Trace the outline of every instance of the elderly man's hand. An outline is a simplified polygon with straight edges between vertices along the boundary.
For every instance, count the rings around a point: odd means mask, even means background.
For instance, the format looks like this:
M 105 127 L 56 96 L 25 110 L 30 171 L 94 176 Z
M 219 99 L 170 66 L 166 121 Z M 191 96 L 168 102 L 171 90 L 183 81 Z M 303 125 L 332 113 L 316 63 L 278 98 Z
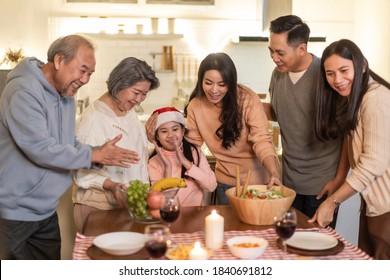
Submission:
M 103 145 L 94 149 L 92 153 L 92 163 L 99 163 L 105 165 L 113 166 L 126 167 L 124 168 L 130 167 L 131 164 L 136 164 L 140 159 L 137 152 L 121 148 L 116 146 L 116 144 L 122 137 L 122 135 L 119 135 L 113 139 L 107 142 Z

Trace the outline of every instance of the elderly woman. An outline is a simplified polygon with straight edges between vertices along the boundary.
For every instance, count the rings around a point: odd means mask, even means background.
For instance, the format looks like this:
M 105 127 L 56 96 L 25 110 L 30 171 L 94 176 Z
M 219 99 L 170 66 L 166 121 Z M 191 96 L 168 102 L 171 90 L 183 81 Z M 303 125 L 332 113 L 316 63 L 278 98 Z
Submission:
M 107 81 L 108 91 L 86 109 L 81 117 L 77 120 L 76 133 L 79 140 L 84 143 L 94 146 L 100 145 L 119 134 L 123 136 L 117 145 L 137 152 L 140 160 L 129 168 L 105 166 L 99 170 L 88 170 L 82 169 L 77 171 L 74 176 L 75 185 L 74 198 L 74 216 L 76 227 L 81 231 L 88 214 L 97 209 L 107 210 L 123 206 L 121 191 L 129 181 L 137 179 L 149 183 L 147 168 L 148 158 L 147 141 L 145 129 L 133 108 L 145 100 L 150 90 L 156 89 L 159 85 L 159 81 L 151 67 L 145 62 L 133 57 L 124 58 L 112 71 Z

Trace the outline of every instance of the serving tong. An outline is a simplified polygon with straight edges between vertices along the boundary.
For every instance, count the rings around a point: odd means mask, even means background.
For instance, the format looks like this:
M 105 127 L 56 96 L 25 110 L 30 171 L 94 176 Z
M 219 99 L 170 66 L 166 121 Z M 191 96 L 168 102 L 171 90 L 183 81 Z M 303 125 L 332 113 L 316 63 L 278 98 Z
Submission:
M 248 185 L 249 185 L 249 180 L 251 175 L 251 171 L 249 168 L 243 187 L 241 188 L 240 170 L 240 168 L 241 167 L 237 166 L 236 171 L 237 171 L 236 178 L 236 195 L 237 197 L 241 197 L 242 195 L 246 193 Z

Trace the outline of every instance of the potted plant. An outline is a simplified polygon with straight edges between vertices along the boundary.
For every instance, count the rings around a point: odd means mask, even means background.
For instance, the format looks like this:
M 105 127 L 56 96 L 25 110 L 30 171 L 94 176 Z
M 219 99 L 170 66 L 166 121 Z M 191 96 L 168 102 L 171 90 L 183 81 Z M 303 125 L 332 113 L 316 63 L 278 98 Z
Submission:
M 14 49 L 8 48 L 6 51 L 2 61 L 1 61 L 0 65 L 3 65 L 1 64 L 6 63 L 12 68 L 20 61 L 25 57 L 23 54 L 23 49 Z

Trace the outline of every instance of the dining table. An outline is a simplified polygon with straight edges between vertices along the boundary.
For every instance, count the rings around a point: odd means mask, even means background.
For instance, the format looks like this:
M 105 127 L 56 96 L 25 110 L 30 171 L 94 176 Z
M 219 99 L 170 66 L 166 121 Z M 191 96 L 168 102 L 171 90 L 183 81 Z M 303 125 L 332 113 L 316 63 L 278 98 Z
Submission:
M 265 251 L 258 259 L 282 259 L 282 245 L 272 225 L 253 225 L 242 222 L 230 205 L 206 205 L 204 206 L 181 206 L 179 218 L 170 225 L 171 238 L 172 244 L 191 244 L 198 240 L 204 247 L 205 241 L 204 227 L 205 225 L 205 219 L 214 210 L 224 218 L 224 243 L 222 248 L 213 251 L 210 260 L 233 259 L 237 258 L 230 253 L 229 247 L 226 244 L 226 240 L 235 236 L 255 236 L 265 238 L 269 243 Z M 112 255 L 105 252 L 93 244 L 93 240 L 98 236 L 107 233 L 125 231 L 143 233 L 147 224 L 137 222 L 132 219 L 126 207 L 110 210 L 98 210 L 91 213 L 88 217 L 82 231 L 76 233 L 75 243 L 73 251 L 73 259 L 78 260 L 87 260 L 91 259 L 98 260 L 137 260 L 150 259 L 145 248 L 137 252 L 129 255 Z M 297 214 L 297 221 L 296 232 L 319 232 L 333 237 L 337 239 L 337 246 L 326 250 L 303 250 L 296 248 L 287 246 L 287 259 L 326 259 L 330 260 L 339 259 L 358 259 L 363 260 L 372 258 L 354 245 L 350 243 L 333 229 L 329 227 L 325 228 L 321 228 L 317 223 L 310 223 L 306 220 L 310 219 L 301 212 L 296 210 Z

